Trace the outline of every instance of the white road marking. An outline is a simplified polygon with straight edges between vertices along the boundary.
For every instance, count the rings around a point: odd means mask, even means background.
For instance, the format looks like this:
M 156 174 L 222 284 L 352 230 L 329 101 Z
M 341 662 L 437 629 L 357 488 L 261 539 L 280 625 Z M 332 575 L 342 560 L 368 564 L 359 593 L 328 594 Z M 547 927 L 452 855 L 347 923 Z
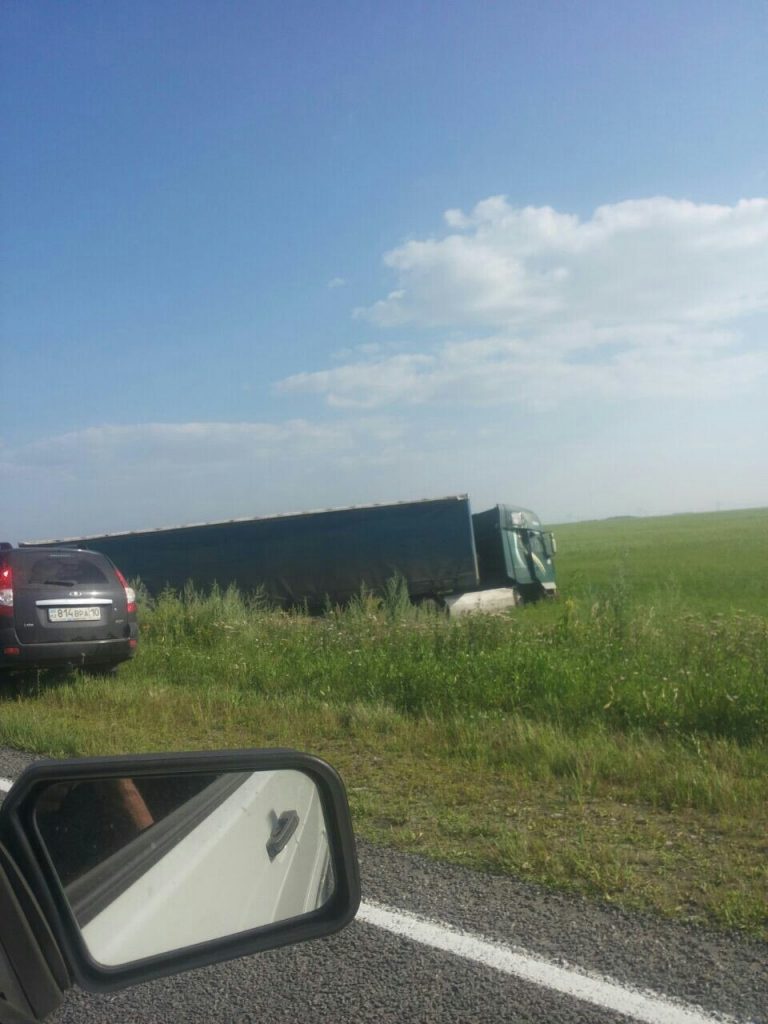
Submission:
M 451 926 L 373 903 L 361 903 L 356 919 L 419 943 L 469 960 L 544 987 L 649 1024 L 736 1024 L 733 1018 L 726 1015 L 708 1013 L 701 1008 L 648 990 L 641 990 L 598 974 L 571 967 L 563 967 L 520 949 L 512 948 Z M 7 792 L 12 784 L 12 780 L 0 777 L 0 791 Z
M 373 903 L 362 903 L 356 919 L 424 945 L 453 954 L 505 973 L 648 1024 L 725 1024 L 735 1019 L 727 1016 L 708 1013 L 701 1008 L 648 990 L 641 990 L 578 968 L 560 966 L 521 949 L 512 948 L 451 926 Z

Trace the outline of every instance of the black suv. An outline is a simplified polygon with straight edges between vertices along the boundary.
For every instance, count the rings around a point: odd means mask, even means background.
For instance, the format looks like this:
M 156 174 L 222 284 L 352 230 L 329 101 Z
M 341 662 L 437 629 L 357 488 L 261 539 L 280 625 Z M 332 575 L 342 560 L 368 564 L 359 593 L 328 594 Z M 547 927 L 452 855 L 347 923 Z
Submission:
M 70 666 L 106 671 L 135 654 L 138 635 L 135 593 L 120 572 L 106 556 L 89 550 L 62 548 L 16 549 L 4 542 L 0 547 L 0 669 L 56 668 Z

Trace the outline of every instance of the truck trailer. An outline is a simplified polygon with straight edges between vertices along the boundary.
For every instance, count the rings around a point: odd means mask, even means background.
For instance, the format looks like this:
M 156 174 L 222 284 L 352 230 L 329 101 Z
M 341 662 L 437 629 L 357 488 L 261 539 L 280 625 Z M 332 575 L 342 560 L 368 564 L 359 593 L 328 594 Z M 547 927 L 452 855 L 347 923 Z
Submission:
M 50 546 L 87 548 L 107 554 L 129 579 L 138 579 L 154 595 L 167 587 L 180 591 L 189 582 L 202 590 L 234 584 L 245 593 L 261 592 L 271 603 L 284 607 L 304 606 L 312 611 L 347 602 L 364 589 L 380 595 L 393 577 L 403 577 L 412 601 L 435 600 L 455 614 L 473 610 L 503 608 L 557 594 L 553 558 L 556 548 L 554 539 L 531 510 L 503 504 L 473 515 L 467 494 L 447 497 L 240 519 L 151 530 L 22 543 L 21 547 Z

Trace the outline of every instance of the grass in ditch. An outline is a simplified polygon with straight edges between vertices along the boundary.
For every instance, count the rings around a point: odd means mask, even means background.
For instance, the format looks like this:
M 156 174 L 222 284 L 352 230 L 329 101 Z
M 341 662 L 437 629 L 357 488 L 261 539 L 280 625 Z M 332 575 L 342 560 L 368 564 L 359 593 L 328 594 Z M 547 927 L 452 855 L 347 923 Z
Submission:
M 567 595 L 555 605 L 451 622 L 428 610 L 412 609 L 395 587 L 383 602 L 364 596 L 350 608 L 317 618 L 273 612 L 235 593 L 168 595 L 143 608 L 141 655 L 111 680 L 74 675 L 64 682 L 42 678 L 4 689 L 0 711 L 0 742 L 57 756 L 148 750 L 287 745 L 314 751 L 338 766 L 347 782 L 357 831 L 371 840 L 694 920 L 741 928 L 768 938 L 766 860 L 768 827 L 768 636 L 766 572 L 724 575 L 718 609 L 710 607 L 711 566 L 702 564 L 715 536 L 757 556 L 768 537 L 768 514 L 762 513 L 689 524 L 687 537 L 678 520 L 649 522 L 602 524 L 614 561 L 586 587 L 586 568 L 594 561 L 598 523 L 559 529 L 561 575 Z M 677 572 L 675 584 L 646 572 L 650 553 L 665 548 Z

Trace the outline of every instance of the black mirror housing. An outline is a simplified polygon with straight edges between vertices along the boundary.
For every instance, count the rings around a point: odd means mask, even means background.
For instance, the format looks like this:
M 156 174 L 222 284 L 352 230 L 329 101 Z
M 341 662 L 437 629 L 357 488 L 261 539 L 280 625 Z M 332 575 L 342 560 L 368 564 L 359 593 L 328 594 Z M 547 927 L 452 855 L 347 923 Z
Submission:
M 330 934 L 341 929 L 355 917 L 360 901 L 360 882 L 351 820 L 344 786 L 335 770 L 319 758 L 289 750 L 247 750 L 211 752 L 157 754 L 37 762 L 27 768 L 13 785 L 0 809 L 0 843 L 8 850 L 22 880 L 35 899 L 73 979 L 86 990 L 106 992 L 202 966 Z M 136 841 L 136 857 L 128 846 L 107 859 L 108 868 L 125 873 L 128 862 L 154 864 L 171 854 L 178 859 L 182 841 L 226 799 L 244 804 L 245 788 L 239 780 L 259 777 L 275 779 L 304 778 L 319 809 L 322 826 L 324 872 L 315 865 L 312 885 L 323 874 L 322 897 L 306 901 L 301 912 L 283 909 L 279 915 L 252 918 L 253 927 L 226 929 L 201 942 L 197 935 L 172 947 L 121 960 L 94 956 L 94 940 L 87 941 L 89 919 L 72 908 L 89 906 L 89 918 L 104 910 L 105 872 L 102 866 L 67 884 L 39 809 L 51 803 L 51 794 L 72 792 L 79 787 L 81 793 L 128 782 L 142 788 L 167 784 L 214 791 L 224 782 L 226 792 L 200 811 L 202 794 L 188 801 L 198 809 L 186 832 L 178 832 L 178 818 L 184 807 L 167 816 L 177 832 L 161 821 Z M 277 865 L 288 856 L 287 844 L 298 842 L 300 813 L 291 805 L 266 813 L 262 803 L 248 809 L 261 830 L 253 853 Z M 136 884 L 136 869 L 124 885 Z M 100 871 L 102 885 L 95 884 Z M 176 931 L 183 937 L 183 924 Z

